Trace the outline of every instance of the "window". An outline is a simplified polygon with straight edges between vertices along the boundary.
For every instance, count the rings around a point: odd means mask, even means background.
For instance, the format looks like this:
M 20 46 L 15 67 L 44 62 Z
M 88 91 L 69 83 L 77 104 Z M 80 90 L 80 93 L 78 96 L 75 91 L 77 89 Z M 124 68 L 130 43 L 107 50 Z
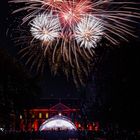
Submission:
M 42 113 L 39 113 L 39 117 L 41 120 L 42 116 Z
M 35 116 L 36 115 L 32 114 L 32 118 L 35 118 Z
M 46 113 L 46 120 L 48 117 L 48 113 Z

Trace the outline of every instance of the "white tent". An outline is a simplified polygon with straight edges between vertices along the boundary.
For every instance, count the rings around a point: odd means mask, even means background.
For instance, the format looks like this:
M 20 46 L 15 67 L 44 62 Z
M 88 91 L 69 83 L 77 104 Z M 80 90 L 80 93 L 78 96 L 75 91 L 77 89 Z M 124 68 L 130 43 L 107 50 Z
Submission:
M 58 116 L 55 116 L 47 120 L 41 125 L 39 130 L 41 131 L 46 130 L 59 130 L 57 129 L 64 130 L 77 130 L 77 129 L 74 124 L 70 121 L 71 120 L 66 117 L 61 115 L 56 115 Z

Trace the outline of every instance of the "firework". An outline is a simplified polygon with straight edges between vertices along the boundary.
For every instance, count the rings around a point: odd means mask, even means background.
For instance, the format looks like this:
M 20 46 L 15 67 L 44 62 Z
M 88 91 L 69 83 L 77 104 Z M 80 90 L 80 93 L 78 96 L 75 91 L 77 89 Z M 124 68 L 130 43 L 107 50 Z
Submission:
M 71 0 L 73 1 L 67 0 L 13 0 L 10 2 L 17 3 L 25 3 L 25 5 L 18 9 L 14 11 L 17 12 L 24 10 L 28 12 L 28 13 L 23 19 L 23 23 L 29 21 L 31 21 L 36 15 L 40 14 L 40 12 L 52 13 L 52 16 L 56 17 L 57 14 L 61 25 L 61 33 L 62 31 L 61 38 L 63 35 L 63 38 L 67 38 L 67 36 L 72 36 L 75 29 L 76 29 L 75 26 L 80 26 L 83 21 L 83 17 L 88 14 L 93 16 L 94 17 L 92 23 L 93 23 L 95 18 L 97 18 L 103 23 L 101 23 L 104 28 L 104 32 L 102 36 L 111 43 L 116 45 L 120 43 L 120 40 L 128 40 L 128 36 L 135 36 L 133 33 L 133 25 L 128 23 L 134 23 L 136 18 L 139 18 L 139 8 L 136 8 L 136 2 L 123 1 L 105 0 L 98 0 L 94 1 L 86 0 Z M 88 49 L 89 48 L 96 46 L 97 42 L 92 42 L 93 44 L 90 42 L 85 41 L 81 41 L 78 39 L 81 43 L 80 44 L 85 42 L 83 46 L 87 47 L 87 43 L 89 45 Z M 95 32 L 92 32 L 92 36 L 96 36 L 97 32 L 101 32 L 99 27 L 99 31 Z M 91 23 L 90 23 L 86 20 L 85 19 L 86 24 L 90 26 Z M 37 22 L 35 23 L 34 21 L 34 26 L 36 26 Z M 42 20 L 45 21 L 45 18 L 44 20 L 42 16 Z M 93 41 L 98 40 L 97 38 Z M 38 35 L 36 34 L 37 39 Z M 71 39 L 68 40 L 71 41 Z
M 61 3 L 61 10 L 59 12 L 60 17 L 60 21 L 65 25 L 62 26 L 69 25 L 71 27 L 76 24 L 81 20 L 82 16 L 89 12 L 91 12 L 92 8 L 92 4 L 94 3 L 92 3 L 88 0 L 79 0 L 75 1 L 64 1 L 62 5 Z
M 81 47 L 89 48 L 93 47 L 93 48 L 97 47 L 97 44 L 101 39 L 103 35 L 103 27 L 101 21 L 97 18 L 96 18 L 91 15 L 85 15 L 83 19 L 78 23 L 74 31 L 74 36 L 77 42 L 80 46 Z
M 71 68 L 75 67 L 78 71 L 84 68 L 80 61 L 86 58 L 87 66 L 95 57 L 95 48 L 101 45 L 106 47 L 106 44 L 110 44 L 107 46 L 117 46 L 122 41 L 128 41 L 130 37 L 136 37 L 134 33 L 135 25 L 140 17 L 140 9 L 136 6 L 140 3 L 121 0 L 117 1 L 113 0 L 92 0 L 94 1 L 86 0 L 12 0 L 11 2 L 16 4 L 20 3 L 24 3 L 23 6 L 13 12 L 27 11 L 23 19 L 23 23 L 30 23 L 26 25 L 30 27 L 30 34 L 32 38 L 30 41 L 29 51 L 28 55 L 32 54 L 27 61 L 28 62 L 32 60 L 34 55 L 33 56 L 32 48 L 46 55 L 40 55 L 40 59 L 36 57 L 38 63 L 44 60 L 44 56 L 49 60 L 51 60 L 53 66 L 50 67 L 60 66 L 64 67 L 68 64 Z M 38 48 L 39 45 L 44 47 Z M 62 64 L 56 64 L 60 62 Z M 26 51 L 25 55 L 28 53 Z M 74 74 L 76 72 L 72 72 Z
M 60 30 L 60 26 L 59 21 L 57 17 L 52 16 L 52 14 L 43 13 L 38 15 L 37 15 L 33 20 L 30 25 L 31 25 L 31 29 L 30 30 L 32 35 L 35 39 L 39 39 L 40 41 L 47 42 L 51 42 L 55 40 L 55 39 L 59 37 Z
M 49 13 L 51 12 L 58 11 L 59 8 L 61 4 L 62 0 L 10 0 L 9 3 L 22 4 L 23 2 L 24 6 L 17 9 L 12 12 L 15 13 L 25 11 L 27 11 L 27 14 L 23 17 L 22 21 L 23 19 L 23 21 L 22 25 L 23 24 L 31 20 L 38 14 L 40 14 L 40 12 L 49 12 Z

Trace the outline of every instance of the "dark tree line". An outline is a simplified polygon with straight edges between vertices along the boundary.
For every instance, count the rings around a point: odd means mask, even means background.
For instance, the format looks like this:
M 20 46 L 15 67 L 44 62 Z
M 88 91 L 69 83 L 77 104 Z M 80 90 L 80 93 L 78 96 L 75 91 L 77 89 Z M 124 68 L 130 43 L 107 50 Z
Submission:
M 28 103 L 29 102 L 38 96 L 40 91 L 38 83 L 38 79 L 30 75 L 21 64 L 19 64 L 17 60 L 8 54 L 8 52 L 3 49 L 0 49 L 0 126 L 5 127 L 7 127 L 8 130 L 11 124 L 12 126 L 12 119 L 16 119 L 13 117 L 19 117 L 19 112 L 26 107 L 27 107 Z

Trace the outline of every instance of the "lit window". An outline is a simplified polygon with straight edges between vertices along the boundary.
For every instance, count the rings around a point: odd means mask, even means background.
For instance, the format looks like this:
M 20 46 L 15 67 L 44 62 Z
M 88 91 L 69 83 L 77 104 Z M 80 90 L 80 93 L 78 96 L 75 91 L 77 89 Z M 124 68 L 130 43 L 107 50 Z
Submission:
M 32 118 L 35 118 L 35 116 L 36 115 L 32 114 Z
M 39 118 L 42 118 L 42 113 L 39 113 Z
M 46 118 L 48 118 L 48 113 L 46 113 Z

